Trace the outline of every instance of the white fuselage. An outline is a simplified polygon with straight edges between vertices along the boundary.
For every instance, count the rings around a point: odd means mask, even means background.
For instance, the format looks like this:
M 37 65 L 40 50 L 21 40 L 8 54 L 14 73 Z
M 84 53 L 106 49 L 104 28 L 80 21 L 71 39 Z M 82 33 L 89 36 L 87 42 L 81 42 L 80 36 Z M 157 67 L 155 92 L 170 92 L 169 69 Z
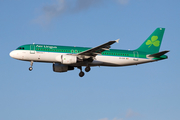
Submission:
M 10 54 L 11 57 L 20 60 L 27 61 L 42 62 L 57 63 L 61 63 L 61 55 L 67 55 L 67 53 L 63 53 L 45 52 L 41 52 L 26 50 L 13 50 Z M 122 66 L 133 65 L 145 63 L 150 62 L 156 61 L 155 60 L 147 58 L 141 58 L 129 57 L 113 56 L 97 55 L 91 64 L 90 62 L 89 65 L 90 66 Z M 82 63 L 78 64 L 78 63 L 76 64 L 72 64 L 75 66 L 85 66 L 87 65 Z

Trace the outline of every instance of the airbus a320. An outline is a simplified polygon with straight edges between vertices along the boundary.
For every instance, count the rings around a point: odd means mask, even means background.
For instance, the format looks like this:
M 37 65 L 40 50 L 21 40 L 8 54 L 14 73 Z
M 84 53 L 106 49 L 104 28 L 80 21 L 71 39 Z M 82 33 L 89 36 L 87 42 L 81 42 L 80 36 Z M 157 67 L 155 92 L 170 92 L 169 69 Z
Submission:
M 140 47 L 134 50 L 126 50 L 114 49 L 110 49 L 112 44 L 117 43 L 118 43 L 119 39 L 118 40 L 110 41 L 108 42 L 93 48 L 82 47 L 64 46 L 55 45 L 33 44 L 28 44 L 20 46 L 17 49 L 10 52 L 10 56 L 13 58 L 24 61 L 29 61 L 30 65 L 29 70 L 32 71 L 33 62 L 41 62 L 52 63 L 53 65 L 53 71 L 56 72 L 66 72 L 70 70 L 74 70 L 75 66 L 76 67 L 81 70 L 80 71 L 79 76 L 83 77 L 85 73 L 82 70 L 82 66 L 85 66 L 85 71 L 88 72 L 90 71 L 92 66 L 125 66 L 134 65 L 151 62 L 162 60 L 168 58 L 165 54 L 170 51 L 167 50 L 159 52 L 165 29 L 166 28 L 157 28 L 144 42 Z

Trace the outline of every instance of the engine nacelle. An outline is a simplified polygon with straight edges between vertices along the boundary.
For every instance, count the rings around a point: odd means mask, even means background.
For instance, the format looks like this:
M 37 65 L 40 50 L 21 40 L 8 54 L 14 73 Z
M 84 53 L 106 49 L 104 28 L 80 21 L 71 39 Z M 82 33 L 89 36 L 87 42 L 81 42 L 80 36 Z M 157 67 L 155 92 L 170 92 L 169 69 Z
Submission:
M 57 63 L 53 64 L 53 71 L 56 72 L 67 72 L 69 70 L 74 70 L 74 67 L 70 66 Z
M 72 64 L 77 63 L 77 57 L 76 56 L 68 55 L 62 55 L 61 58 L 61 63 L 64 64 Z

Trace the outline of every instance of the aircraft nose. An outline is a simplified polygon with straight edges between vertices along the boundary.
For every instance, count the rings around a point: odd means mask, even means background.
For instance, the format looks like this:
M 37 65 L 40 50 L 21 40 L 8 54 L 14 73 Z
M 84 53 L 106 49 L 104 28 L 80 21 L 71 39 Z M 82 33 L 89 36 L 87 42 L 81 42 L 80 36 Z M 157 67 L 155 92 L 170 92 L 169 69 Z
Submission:
M 12 51 L 9 53 L 10 57 L 14 58 L 15 57 L 15 53 L 16 52 Z

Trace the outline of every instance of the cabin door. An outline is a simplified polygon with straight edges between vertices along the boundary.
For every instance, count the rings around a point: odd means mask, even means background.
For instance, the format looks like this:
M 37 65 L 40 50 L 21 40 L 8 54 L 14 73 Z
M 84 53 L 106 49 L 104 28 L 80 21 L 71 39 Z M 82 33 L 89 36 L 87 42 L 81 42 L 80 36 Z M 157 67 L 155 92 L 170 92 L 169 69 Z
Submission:
M 138 61 L 139 55 L 137 51 L 132 52 L 134 53 L 134 59 L 132 60 L 137 61 Z
M 30 45 L 30 54 L 35 54 L 35 45 Z

